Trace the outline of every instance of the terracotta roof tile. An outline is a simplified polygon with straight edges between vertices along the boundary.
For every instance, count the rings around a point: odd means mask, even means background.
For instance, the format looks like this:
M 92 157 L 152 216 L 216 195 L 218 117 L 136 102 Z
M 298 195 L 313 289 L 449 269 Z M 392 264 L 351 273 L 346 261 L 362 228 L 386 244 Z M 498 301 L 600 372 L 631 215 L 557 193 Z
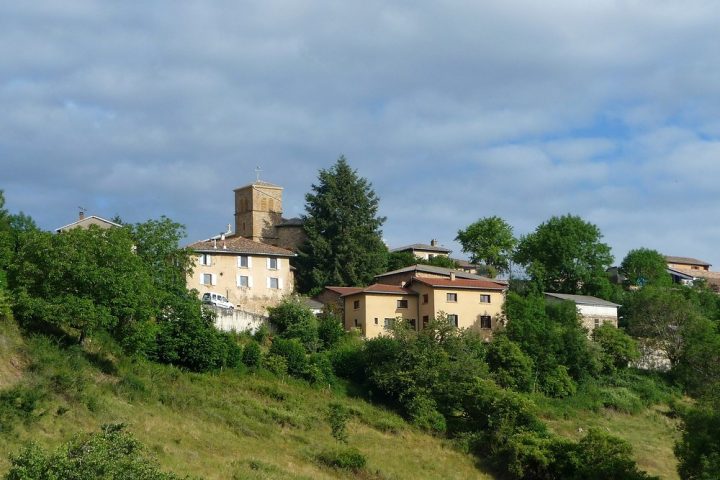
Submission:
M 293 252 L 282 248 L 250 240 L 240 236 L 230 236 L 223 240 L 219 239 L 213 240 L 212 239 L 196 242 L 187 247 L 197 252 L 209 252 L 219 254 L 223 253 L 252 254 L 283 256 L 291 257 L 296 255 Z
M 362 290 L 362 288 L 358 287 L 348 287 L 330 286 L 326 286 L 325 289 L 337 293 L 341 295 L 356 293 Z
M 361 293 L 395 294 L 410 295 L 417 295 L 417 293 L 409 289 L 401 287 L 397 285 L 391 285 L 377 283 L 364 288 L 357 288 L 356 291 L 346 293 L 341 296 L 346 296 Z

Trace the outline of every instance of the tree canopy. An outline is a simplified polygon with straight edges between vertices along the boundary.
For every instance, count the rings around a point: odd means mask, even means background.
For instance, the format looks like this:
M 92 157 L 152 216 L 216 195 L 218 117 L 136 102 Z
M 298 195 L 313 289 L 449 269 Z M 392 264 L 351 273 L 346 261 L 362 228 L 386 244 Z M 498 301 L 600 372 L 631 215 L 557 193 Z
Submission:
M 495 273 L 503 273 L 509 271 L 514 250 L 518 240 L 514 237 L 512 227 L 500 217 L 493 216 L 480 219 L 470 225 L 463 230 L 459 230 L 456 239 L 461 243 L 463 252 L 471 254 L 471 263 L 482 263 L 495 270 Z
M 672 282 L 667 270 L 667 264 L 663 255 L 655 250 L 644 248 L 630 250 L 623 260 L 620 266 L 620 271 L 626 278 L 625 282 L 629 285 L 638 286 L 651 285 L 668 285 Z
M 297 261 L 300 267 L 298 273 L 298 289 L 303 292 L 316 291 L 327 285 L 349 286 L 369 284 L 374 277 L 385 269 L 387 262 L 387 249 L 383 243 L 381 227 L 386 219 L 378 215 L 379 200 L 368 181 L 351 168 L 346 159 L 342 155 L 332 167 L 320 170 L 317 184 L 312 185 L 311 192 L 306 195 L 306 212 L 303 218 L 307 240 L 299 249 Z
M 610 285 L 605 271 L 613 261 L 609 246 L 601 241 L 602 235 L 598 227 L 577 216 L 565 215 L 559 217 L 555 216 L 537 227 L 534 232 L 522 237 L 519 243 L 515 257 L 516 261 L 524 266 L 534 283 L 543 290 L 552 292 L 576 294 L 581 293 L 602 296 L 607 295 Z

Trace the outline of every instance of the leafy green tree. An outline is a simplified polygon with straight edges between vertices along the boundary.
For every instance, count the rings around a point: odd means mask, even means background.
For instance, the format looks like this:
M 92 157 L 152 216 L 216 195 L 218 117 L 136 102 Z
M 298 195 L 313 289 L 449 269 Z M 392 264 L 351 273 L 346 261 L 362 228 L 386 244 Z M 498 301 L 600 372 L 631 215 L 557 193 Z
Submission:
M 664 256 L 655 250 L 644 248 L 630 250 L 623 260 L 620 266 L 620 271 L 626 278 L 626 284 L 637 286 L 653 285 L 660 286 L 666 286 L 671 284 L 671 278 L 667 271 L 667 265 Z
M 464 252 L 471 254 L 471 263 L 482 263 L 495 270 L 495 274 L 509 272 L 513 253 L 518 241 L 514 236 L 512 227 L 500 217 L 493 216 L 480 219 L 467 227 L 463 230 L 459 230 L 456 240 L 460 242 Z
M 320 170 L 318 184 L 312 184 L 312 192 L 306 195 L 306 212 L 303 218 L 307 240 L 299 249 L 297 260 L 299 266 L 298 287 L 301 292 L 315 292 L 328 285 L 346 286 L 367 285 L 372 281 L 374 276 L 382 272 L 387 264 L 387 249 L 382 240 L 381 227 L 386 218 L 378 216 L 379 200 L 368 181 L 360 176 L 350 166 L 342 155 L 332 167 Z
M 323 312 L 318 319 L 318 334 L 320 345 L 324 349 L 330 349 L 337 345 L 344 336 L 345 332 L 342 319 L 341 317 L 331 312 Z
M 316 351 L 319 345 L 318 321 L 312 311 L 296 297 L 291 297 L 286 299 L 275 307 L 269 308 L 269 321 L 275 328 L 280 337 L 288 339 L 298 339 L 308 352 L 312 352 Z
M 11 458 L 11 466 L 4 480 L 43 480 L 66 479 L 81 480 L 112 479 L 151 480 L 171 480 L 181 478 L 173 474 L 162 472 L 156 460 L 152 458 L 145 447 L 123 428 L 122 424 L 103 425 L 101 432 L 90 435 L 79 436 L 52 452 L 46 452 L 36 445 L 31 443 L 18 455 Z
M 601 360 L 603 370 L 607 373 L 612 373 L 627 368 L 630 363 L 636 360 L 640 357 L 640 352 L 636 341 L 621 329 L 609 324 L 604 324 L 592 330 L 592 338 L 600 347 L 602 351 Z
M 247 367 L 254 368 L 258 368 L 261 364 L 262 359 L 262 355 L 260 346 L 257 342 L 253 340 L 247 344 L 243 350 L 242 357 L 242 361 Z
M 579 216 L 566 215 L 559 217 L 553 217 L 537 227 L 535 231 L 521 238 L 514 258 L 519 263 L 525 266 L 528 273 L 538 288 L 545 291 L 576 294 L 583 293 L 592 295 L 607 296 L 610 286 L 605 272 L 613 260 L 609 246 L 601 241 L 602 235 L 598 227 L 581 219 Z
M 705 400 L 696 405 L 685 410 L 680 414 L 683 422 L 681 439 L 675 444 L 675 453 L 679 461 L 678 471 L 682 479 L 713 480 L 720 478 L 720 397 L 709 400 Z
M 506 335 L 499 334 L 495 335 L 488 347 L 486 360 L 490 368 L 492 377 L 498 385 L 507 388 L 511 388 L 515 390 L 529 392 L 532 387 L 534 369 L 532 360 L 526 355 L 516 343 L 508 339 Z

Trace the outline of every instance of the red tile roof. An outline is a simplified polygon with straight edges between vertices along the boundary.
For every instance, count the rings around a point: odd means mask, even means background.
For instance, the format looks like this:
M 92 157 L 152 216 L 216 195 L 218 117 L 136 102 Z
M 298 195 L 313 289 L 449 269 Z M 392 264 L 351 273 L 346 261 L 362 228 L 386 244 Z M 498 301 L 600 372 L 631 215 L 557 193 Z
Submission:
M 286 256 L 290 257 L 295 255 L 292 251 L 271 245 L 253 241 L 249 239 L 239 236 L 230 236 L 223 240 L 219 239 L 213 240 L 212 239 L 196 242 L 187 247 L 197 252 L 205 252 L 219 254 L 225 253 L 246 254 L 255 254 L 279 256 Z
M 456 278 L 453 280 L 446 278 L 416 277 L 412 277 L 412 282 L 418 282 L 432 287 L 441 288 L 481 289 L 484 290 L 504 290 L 506 286 L 492 281 L 468 279 Z
M 362 290 L 362 288 L 358 287 L 345 287 L 331 286 L 327 286 L 324 288 L 331 291 L 342 295 L 356 293 Z

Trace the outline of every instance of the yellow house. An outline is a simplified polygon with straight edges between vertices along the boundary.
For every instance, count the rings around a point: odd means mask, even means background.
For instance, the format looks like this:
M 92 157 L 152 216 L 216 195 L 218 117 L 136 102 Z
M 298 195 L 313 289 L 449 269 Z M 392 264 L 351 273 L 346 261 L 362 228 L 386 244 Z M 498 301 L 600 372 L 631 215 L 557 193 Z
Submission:
M 489 338 L 494 330 L 502 323 L 502 311 L 508 286 L 488 280 L 456 278 L 453 274 L 450 278 L 434 277 L 413 277 L 406 285 L 393 285 L 377 284 L 342 295 L 344 303 L 344 322 L 346 329 L 358 328 L 366 338 L 374 338 L 384 333 L 396 321 L 400 319 L 407 322 L 412 328 L 418 331 L 427 326 L 432 319 L 444 314 L 455 327 L 473 329 Z
M 260 315 L 267 315 L 267 308 L 278 305 L 284 297 L 292 293 L 294 289 L 294 275 L 288 260 L 296 254 L 286 249 L 250 240 L 241 236 L 223 236 L 194 243 L 188 246 L 196 255 L 195 267 L 187 280 L 188 288 L 197 289 L 201 297 L 205 293 L 217 293 L 225 297 L 238 309 Z
M 64 226 L 60 227 L 55 230 L 58 233 L 65 232 L 74 228 L 88 229 L 90 226 L 94 225 L 100 228 L 105 228 L 103 229 L 118 227 L 122 227 L 119 224 L 95 215 L 86 216 L 84 210 L 79 212 L 78 220 Z

